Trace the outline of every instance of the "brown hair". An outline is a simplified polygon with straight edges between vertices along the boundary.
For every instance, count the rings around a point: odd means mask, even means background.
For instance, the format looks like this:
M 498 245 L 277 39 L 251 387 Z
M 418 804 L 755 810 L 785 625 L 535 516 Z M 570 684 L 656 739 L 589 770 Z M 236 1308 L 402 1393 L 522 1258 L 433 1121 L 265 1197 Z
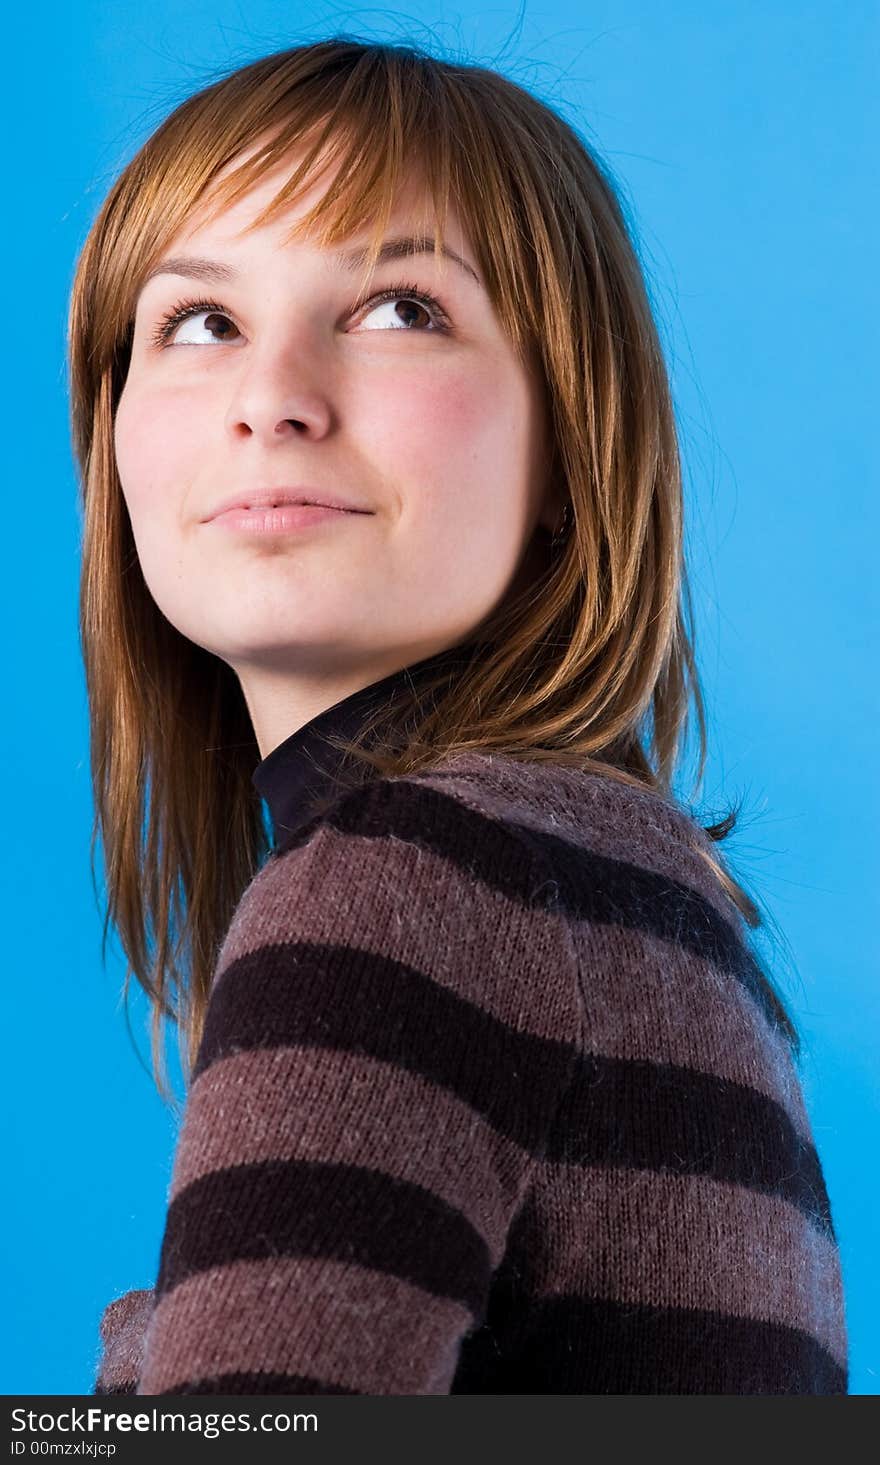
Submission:
M 418 164 L 427 184 L 439 250 L 450 191 L 469 234 L 500 322 L 522 358 L 538 362 L 552 426 L 552 469 L 564 486 L 570 524 L 536 579 L 496 608 L 470 639 L 479 652 L 461 672 L 420 688 L 403 740 L 400 704 L 385 709 L 345 750 L 382 775 L 405 775 L 471 748 L 568 764 L 658 792 L 668 802 L 693 699 L 699 727 L 698 787 L 706 760 L 706 722 L 692 644 L 692 609 L 685 567 L 681 470 L 671 390 L 641 271 L 618 198 L 603 165 L 571 126 L 529 92 L 488 68 L 444 62 L 416 48 L 332 38 L 276 52 L 224 75 L 177 106 L 124 168 L 98 212 L 77 262 L 68 316 L 72 431 L 84 511 L 80 622 L 90 716 L 94 819 L 91 858 L 100 825 L 109 893 L 103 934 L 113 919 L 128 960 L 124 994 L 133 971 L 152 1003 L 153 1075 L 167 1100 L 161 1020 L 171 1018 L 186 1041 L 184 1074 L 191 1078 L 216 958 L 237 904 L 269 851 L 261 802 L 250 780 L 260 753 L 238 679 L 226 663 L 181 635 L 157 609 L 140 571 L 113 453 L 113 421 L 131 351 L 135 300 L 144 276 L 196 205 L 211 195 L 219 211 L 284 161 L 292 146 L 308 145 L 305 158 L 254 225 L 270 221 L 331 161 L 339 166 L 331 187 L 300 226 L 330 246 L 374 221 L 370 273 L 399 184 Z M 762 923 L 758 906 L 694 832 L 696 845 L 749 927 Z M 799 1035 L 769 980 L 762 974 L 781 1030 L 799 1053 Z M 217 185 L 218 172 L 263 137 L 260 151 Z M 739 810 L 704 829 L 715 843 L 732 832 Z

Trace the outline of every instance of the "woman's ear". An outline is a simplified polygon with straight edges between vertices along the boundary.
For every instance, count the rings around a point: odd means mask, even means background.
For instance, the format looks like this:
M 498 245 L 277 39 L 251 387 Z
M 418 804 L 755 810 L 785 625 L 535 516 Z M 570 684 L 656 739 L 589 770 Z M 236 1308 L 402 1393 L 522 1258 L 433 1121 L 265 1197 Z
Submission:
M 538 523 L 543 528 L 552 536 L 560 533 L 565 523 L 564 513 L 567 502 L 561 491 L 553 495 L 551 499 L 542 510 Z
M 562 475 L 557 443 L 554 437 L 550 443 L 547 455 L 547 464 L 544 475 L 544 486 L 543 499 L 537 521 L 537 525 L 546 530 L 548 534 L 552 535 L 558 532 L 562 526 L 564 511 L 569 498 L 566 485 Z
M 545 486 L 544 496 L 538 517 L 537 524 L 551 535 L 559 532 L 562 526 L 565 508 L 568 502 L 568 496 L 565 485 L 558 474 L 553 474 Z

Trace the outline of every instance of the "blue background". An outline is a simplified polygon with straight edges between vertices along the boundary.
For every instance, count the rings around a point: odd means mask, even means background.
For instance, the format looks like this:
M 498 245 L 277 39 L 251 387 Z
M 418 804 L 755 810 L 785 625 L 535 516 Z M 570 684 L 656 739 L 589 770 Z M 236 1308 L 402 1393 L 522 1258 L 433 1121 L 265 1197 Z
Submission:
M 744 794 L 739 831 L 721 847 L 785 938 L 766 949 L 805 1039 L 801 1074 L 840 1237 L 851 1344 L 851 1393 L 877 1394 L 880 1369 L 878 1270 L 870 1218 L 880 1213 L 877 938 L 877 500 L 877 346 L 876 195 L 870 196 L 877 131 L 878 7 L 873 3 L 596 3 L 494 4 L 483 18 L 439 4 L 361 10 L 304 3 L 79 3 L 37 8 L 6 23 L 6 194 L 4 339 L 7 479 L 2 584 L 7 670 L 3 730 L 6 791 L 2 882 L 7 936 L 5 1306 L 0 1387 L 3 1393 L 87 1393 L 93 1385 L 101 1310 L 118 1293 L 154 1284 L 175 1140 L 174 1122 L 151 1085 L 146 1000 L 135 990 L 130 1035 L 119 998 L 125 962 L 115 940 L 100 967 L 101 909 L 92 893 L 88 851 L 92 812 L 84 677 L 76 634 L 80 527 L 68 433 L 64 330 L 74 260 L 112 179 L 169 109 L 228 65 L 343 29 L 368 39 L 421 41 L 447 57 L 494 65 L 575 120 L 610 164 L 631 210 L 672 374 L 684 453 L 698 652 L 710 724 L 710 758 L 702 796 L 710 817 Z

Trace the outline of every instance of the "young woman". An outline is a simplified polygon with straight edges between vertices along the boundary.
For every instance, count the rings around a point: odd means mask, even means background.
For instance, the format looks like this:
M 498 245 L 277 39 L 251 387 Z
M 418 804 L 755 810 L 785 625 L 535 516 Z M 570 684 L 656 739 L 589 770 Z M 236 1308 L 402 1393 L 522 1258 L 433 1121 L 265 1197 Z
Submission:
M 153 999 L 153 1063 L 163 1095 L 162 1020 L 170 1018 L 182 1039 L 187 1088 L 157 1277 L 105 1309 L 96 1393 L 846 1393 L 847 1354 L 839 1256 L 825 1187 L 796 1071 L 797 1033 L 747 941 L 761 916 L 715 850 L 735 816 L 703 829 L 670 792 L 692 697 L 698 714 L 702 779 L 706 724 L 685 617 L 681 479 L 671 391 L 637 259 L 613 186 L 581 138 L 551 110 L 502 76 L 405 48 L 332 39 L 262 57 L 188 99 L 151 136 L 109 191 L 79 258 L 70 308 L 71 407 L 84 510 L 82 633 L 91 718 L 94 790 L 113 919 L 135 976 Z

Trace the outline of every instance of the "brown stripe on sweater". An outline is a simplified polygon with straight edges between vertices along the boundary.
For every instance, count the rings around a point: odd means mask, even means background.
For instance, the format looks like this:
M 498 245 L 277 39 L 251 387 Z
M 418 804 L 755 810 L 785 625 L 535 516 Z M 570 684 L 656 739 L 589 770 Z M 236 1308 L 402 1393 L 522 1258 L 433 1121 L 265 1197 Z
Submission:
M 492 1267 L 501 1261 L 508 1217 L 519 1207 L 532 1167 L 530 1155 L 513 1141 L 500 1134 L 465 1101 L 416 1074 L 368 1056 L 322 1048 L 265 1048 L 233 1054 L 216 1062 L 195 1082 L 188 1099 L 188 1119 L 176 1149 L 171 1198 L 210 1172 L 227 1166 L 231 1140 L 239 1164 L 295 1159 L 385 1170 L 416 1185 L 424 1175 L 424 1155 L 434 1148 L 438 1161 L 432 1172 L 432 1187 L 440 1200 L 457 1209 L 487 1239 Z M 363 1124 L 365 1096 L 370 1095 L 371 1124 Z M 450 1136 L 444 1150 L 436 1149 L 437 1132 Z M 468 1164 L 460 1163 L 464 1145 Z M 238 1116 L 231 1129 L 230 1114 Z
M 399 1277 L 384 1275 L 379 1279 L 349 1259 L 270 1256 L 196 1274 L 158 1302 L 150 1334 L 145 1374 L 151 1392 L 190 1392 L 180 1386 L 225 1374 L 253 1372 L 255 1344 L 249 1330 L 256 1320 L 259 1327 L 259 1365 L 265 1373 L 292 1376 L 304 1374 L 330 1385 L 368 1394 L 446 1394 L 456 1366 L 459 1339 L 472 1321 L 468 1310 L 453 1300 L 427 1294 Z M 186 1325 L 190 1316 L 200 1319 L 197 1333 Z M 298 1303 L 302 1304 L 302 1327 L 298 1327 Z
M 799 1136 L 785 1110 L 753 1089 L 689 1069 L 612 1059 L 600 1055 L 584 1055 L 561 1105 L 558 1125 L 548 1147 L 548 1158 L 591 1167 L 598 1165 L 706 1176 L 784 1199 L 800 1209 L 809 1221 L 833 1239 L 834 1233 L 828 1196 L 816 1150 Z
M 838 1365 L 845 1366 L 847 1353 L 839 1260 L 835 1243 L 811 1226 L 800 1210 L 785 1200 L 706 1177 L 582 1167 L 539 1161 L 535 1184 L 510 1233 L 509 1253 L 516 1261 L 522 1301 L 531 1309 L 550 1293 L 656 1308 L 683 1308 L 768 1322 L 811 1333 Z M 592 1236 L 591 1247 L 583 1248 L 584 1229 Z M 632 1249 L 632 1236 L 639 1235 L 638 1251 Z

